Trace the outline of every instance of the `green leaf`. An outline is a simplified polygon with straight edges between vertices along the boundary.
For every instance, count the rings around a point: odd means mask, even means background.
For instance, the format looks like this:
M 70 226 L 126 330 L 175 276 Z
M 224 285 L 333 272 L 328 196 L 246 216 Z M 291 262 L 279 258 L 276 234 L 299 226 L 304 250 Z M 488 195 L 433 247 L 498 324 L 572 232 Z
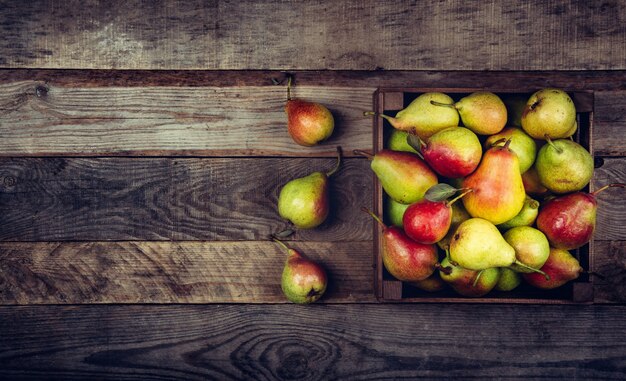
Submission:
M 421 152 L 422 143 L 419 137 L 415 135 L 409 133 L 407 136 L 407 142 L 409 146 L 410 146 L 418 152 Z
M 452 196 L 456 193 L 458 189 L 451 186 L 451 185 L 444 183 L 440 183 L 435 185 L 428 189 L 429 190 L 425 193 L 425 197 L 428 201 L 435 202 L 444 201 Z
M 291 229 L 287 229 L 273 235 L 275 237 L 280 239 L 289 237 L 290 236 L 295 233 L 295 231 Z

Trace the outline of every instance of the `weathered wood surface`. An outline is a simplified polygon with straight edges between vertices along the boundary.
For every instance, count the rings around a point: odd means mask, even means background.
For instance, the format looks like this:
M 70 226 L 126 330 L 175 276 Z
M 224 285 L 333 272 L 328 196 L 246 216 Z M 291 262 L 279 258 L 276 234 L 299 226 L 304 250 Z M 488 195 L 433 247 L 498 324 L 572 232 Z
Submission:
M 137 240 L 264 240 L 290 225 L 277 214 L 277 198 L 282 186 L 294 178 L 305 176 L 316 170 L 327 171 L 335 165 L 336 159 L 283 158 L 0 158 L 0 241 Z M 367 159 L 345 159 L 339 172 L 330 179 L 331 214 L 323 224 L 315 229 L 300 230 L 295 238 L 299 240 L 320 241 L 352 241 L 371 240 L 371 219 L 359 210 L 361 206 L 370 206 L 372 201 L 372 174 Z
M 595 238 L 599 240 L 626 240 L 626 230 L 624 227 L 626 223 L 626 190 L 622 188 L 611 188 L 597 195 L 598 204 L 596 233 Z M 608 184 L 615 183 L 626 183 L 626 158 L 622 157 L 618 158 L 608 158 L 602 159 L 603 165 L 599 168 L 595 168 L 593 181 L 595 189 Z
M 136 1 L 85 2 L 75 0 L 62 2 L 31 1 L 27 2 L 3 2 L 3 10 L 0 14 L 0 34 L 4 37 L 0 43 L 0 67 L 163 69 L 290 69 L 372 70 L 376 68 L 413 70 L 561 70 L 626 69 L 626 47 L 624 43 L 626 11 L 619 0 L 597 2 L 531 1 L 524 4 L 491 0 L 469 4 L 465 1 L 383 3 L 376 1 L 264 1 Z
M 488 88 L 492 90 L 529 92 L 545 86 L 554 86 L 571 90 L 596 90 L 594 140 L 597 156 L 626 156 L 625 114 L 626 76 L 623 72 L 606 73 L 603 79 L 595 78 L 596 72 L 587 72 L 590 78 L 575 72 L 550 74 L 522 73 L 438 73 L 362 73 L 350 76 L 342 72 L 297 73 L 294 96 L 325 103 L 336 117 L 336 130 L 330 140 L 319 146 L 307 148 L 296 145 L 287 134 L 284 109 L 285 87 L 272 85 L 271 78 L 284 82 L 285 74 L 278 72 L 249 72 L 223 73 L 219 76 L 197 72 L 190 74 L 173 73 L 155 77 L 153 72 L 144 71 L 131 73 L 119 71 L 110 72 L 35 70 L 0 70 L 0 152 L 0 156 L 101 156 L 124 155 L 161 156 L 239 156 L 260 155 L 283 156 L 333 156 L 335 144 L 343 146 L 346 156 L 352 156 L 353 149 L 369 149 L 372 145 L 372 118 L 363 117 L 362 111 L 372 109 L 373 93 L 377 87 L 468 88 Z
M 38 243 L 0 243 L 0 304 L 71 304 L 94 303 L 282 303 L 286 302 L 279 287 L 286 252 L 274 242 L 42 242 Z M 372 290 L 372 241 L 334 243 L 320 242 L 287 242 L 294 248 L 324 266 L 330 278 L 328 290 L 319 302 L 375 302 Z
M 304 307 L 291 305 L 123 306 L 92 306 L 70 307 L 52 306 L 0 307 L 0 323 L 3 339 L 0 343 L 0 376 L 5 379 L 104 379 L 129 380 L 150 378 L 195 380 L 199 379 L 318 380 L 341 379 L 368 380 L 393 379 L 422 379 L 455 380 L 468 378 L 517 380 L 546 378 L 568 380 L 623 380 L 626 376 L 626 306 L 591 306 L 575 307 L 553 306 L 461 305 L 360 305 L 321 305 Z
M 626 241 L 596 241 L 594 249 L 597 254 L 595 258 L 594 265 L 595 271 L 598 275 L 594 277 L 594 300 L 598 303 L 626 303 Z
M 326 104 L 334 115 L 336 127 L 330 139 L 315 147 L 302 147 L 293 142 L 287 131 L 287 117 L 284 110 L 287 95 L 285 86 L 258 87 L 252 86 L 226 88 L 212 87 L 79 87 L 64 87 L 33 81 L 20 81 L 0 85 L 0 156 L 29 156 L 64 155 L 78 156 L 111 155 L 175 156 L 186 155 L 219 156 L 334 156 L 336 145 L 342 145 L 347 156 L 352 156 L 353 149 L 371 149 L 372 118 L 363 117 L 363 111 L 371 110 L 374 88 L 357 88 L 297 87 L 291 92 L 294 97 Z

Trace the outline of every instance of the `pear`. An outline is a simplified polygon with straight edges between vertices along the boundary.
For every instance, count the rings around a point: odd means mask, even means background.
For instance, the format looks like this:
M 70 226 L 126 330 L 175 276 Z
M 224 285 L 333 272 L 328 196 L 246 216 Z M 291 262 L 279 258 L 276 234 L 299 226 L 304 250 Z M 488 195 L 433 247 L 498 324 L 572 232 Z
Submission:
M 524 108 L 528 99 L 528 95 L 516 94 L 506 94 L 501 97 L 507 109 L 507 125 L 521 128 L 521 119 Z
M 482 271 L 476 271 L 467 269 L 453 264 L 446 258 L 441 261 L 441 269 L 449 269 L 448 274 L 442 270 L 438 271 L 441 279 L 448 284 L 458 293 L 463 296 L 470 297 L 480 297 L 486 295 L 497 285 L 500 274 L 500 268 L 489 268 Z
M 532 227 L 526 226 L 520 226 L 511 229 L 504 233 L 503 237 L 509 245 L 514 248 L 516 257 L 518 261 L 525 265 L 524 267 L 514 263 L 511 267 L 514 271 L 526 273 L 535 271 L 528 268 L 538 269 L 542 267 L 548 257 L 550 249 L 549 243 L 545 235 L 540 231 Z
M 323 267 L 317 263 L 306 258 L 296 250 L 290 248 L 277 238 L 272 238 L 288 251 L 288 257 L 285 263 L 281 280 L 281 287 L 284 294 L 289 301 L 299 304 L 308 304 L 316 301 L 325 293 L 327 286 L 327 275 Z
M 438 92 L 428 92 L 420 95 L 405 108 L 397 113 L 395 117 L 391 117 L 383 114 L 379 116 L 385 119 L 395 128 L 404 131 L 416 133 L 422 139 L 427 139 L 435 133 L 445 128 L 458 126 L 459 122 L 459 113 L 454 109 L 441 110 L 441 108 L 434 105 L 430 102 L 450 103 L 454 101 L 446 94 Z M 375 113 L 367 112 L 364 115 L 376 115 Z
M 536 142 L 521 129 L 512 127 L 507 127 L 499 133 L 489 136 L 485 143 L 486 150 L 500 141 L 504 142 L 508 139 L 512 139 L 509 147 L 517 156 L 519 161 L 520 173 L 526 172 L 533 164 L 535 160 L 537 152 L 537 147 Z
M 313 146 L 327 139 L 332 135 L 334 128 L 334 119 L 332 113 L 323 105 L 315 102 L 311 102 L 298 99 L 292 99 L 290 95 L 290 90 L 292 78 L 289 77 L 287 86 L 288 92 L 287 100 L 285 110 L 288 120 L 288 132 L 294 141 L 298 144 L 304 146 Z
M 576 132 L 578 128 L 578 125 L 577 121 L 575 121 L 571 128 L 565 133 L 565 137 L 569 137 L 573 136 Z
M 475 170 L 479 164 L 482 156 L 482 148 L 478 138 L 471 130 L 461 127 L 452 127 L 440 131 L 432 135 L 422 147 L 422 154 L 425 160 L 435 172 L 445 177 L 452 178 L 458 178 L 467 176 Z
M 543 196 L 548 193 L 548 189 L 544 186 L 541 183 L 535 166 L 533 166 L 522 174 L 522 180 L 525 191 L 527 194 L 535 196 Z
M 495 289 L 499 291 L 510 291 L 516 288 L 520 285 L 522 277 L 516 272 L 508 268 L 500 268 L 500 276 L 496 285 Z
M 503 223 L 515 217 L 521 210 L 524 204 L 525 194 L 517 157 L 508 147 L 510 140 L 508 140 L 503 147 L 496 146 L 491 148 L 485 153 L 481 162 L 476 171 L 464 179 L 462 187 L 473 191 L 463 198 L 463 203 L 468 213 L 473 217 L 479 217 L 487 220 L 495 224 Z
M 522 209 L 519 214 L 507 222 L 497 225 L 501 229 L 509 229 L 520 226 L 531 226 L 535 221 L 538 214 L 540 204 L 538 201 L 526 196 Z
M 479 218 L 471 218 L 461 223 L 452 238 L 450 244 L 450 259 L 462 267 L 471 270 L 481 270 L 494 267 L 510 267 L 516 260 L 514 248 L 506 242 L 496 227 L 489 221 Z
M 413 154 L 406 152 L 400 152 L 384 149 L 374 155 L 358 150 L 354 150 L 355 154 L 366 156 L 371 159 L 371 167 L 386 193 L 397 202 L 405 204 L 410 204 L 421 200 L 427 190 L 438 182 L 436 174 L 420 158 Z
M 393 225 L 402 228 L 404 223 L 402 221 L 404 213 L 409 206 L 409 204 L 402 204 L 395 201 L 389 197 L 385 197 L 385 213 L 388 221 Z
M 435 292 L 440 291 L 446 288 L 447 283 L 442 280 L 439 274 L 439 271 L 435 271 L 431 276 L 423 280 L 414 282 L 410 282 L 411 285 L 424 291 L 431 292 Z
M 464 208 L 461 203 L 455 203 L 451 205 L 452 211 L 452 218 L 449 230 L 445 237 L 438 241 L 437 244 L 440 248 L 444 250 L 448 249 L 451 239 L 459 225 L 463 222 L 471 218 L 471 217 Z
M 424 244 L 430 244 L 438 242 L 445 237 L 449 230 L 452 220 L 452 205 L 469 192 L 467 191 L 450 200 L 444 200 L 440 201 L 427 199 L 428 197 L 410 205 L 406 210 L 403 216 L 403 226 L 406 233 L 409 237 L 417 242 Z
M 536 139 L 546 139 L 546 137 L 557 139 L 571 136 L 571 131 L 576 120 L 576 111 L 574 103 L 567 93 L 559 89 L 547 88 L 535 92 L 528 100 L 523 112 L 521 121 L 522 127 L 527 134 Z
M 396 130 L 398 129 L 393 129 L 390 134 L 386 146 L 388 149 L 396 151 L 409 152 L 416 154 L 419 152 L 406 141 L 409 135 L 406 131 Z
M 593 175 L 594 165 L 594 160 L 590 153 L 583 147 L 577 143 L 568 139 L 561 139 L 553 141 L 548 140 L 548 144 L 544 145 L 540 150 L 535 164 L 540 181 L 546 188 L 553 192 L 562 194 L 580 190 L 586 186 L 590 181 Z
M 554 248 L 551 248 L 547 259 L 541 270 L 547 274 L 550 278 L 547 278 L 535 273 L 522 274 L 525 281 L 535 287 L 543 289 L 553 289 L 561 286 L 572 280 L 577 279 L 583 270 L 579 263 L 579 261 L 566 250 Z
M 439 264 L 437 249 L 435 245 L 426 245 L 418 243 L 412 240 L 405 234 L 403 230 L 394 226 L 386 226 L 380 218 L 364 207 L 363 211 L 371 215 L 382 228 L 381 242 L 382 248 L 382 258 L 383 264 L 389 273 L 397 279 L 402 281 L 411 282 L 421 281 L 431 276 Z
M 320 172 L 314 172 L 307 176 L 289 181 L 281 190 L 278 199 L 278 210 L 281 217 L 288 220 L 299 229 L 310 229 L 318 226 L 325 221 L 329 213 L 329 194 L 328 196 L 329 177 L 337 172 L 341 164 L 341 148 L 337 147 L 338 157 L 336 166 L 330 171 L 326 173 Z
M 430 102 L 439 106 L 453 107 L 459 112 L 461 120 L 465 127 L 480 135 L 490 135 L 498 133 L 505 127 L 507 120 L 507 110 L 505 104 L 496 94 L 485 91 L 477 91 L 461 99 L 457 102 L 453 104 L 434 100 Z
M 537 219 L 537 226 L 546 236 L 552 246 L 561 249 L 570 250 L 578 248 L 589 242 L 593 235 L 596 224 L 597 202 L 596 198 L 598 194 L 611 187 L 619 187 L 624 188 L 626 185 L 617 183 L 604 186 L 591 193 L 577 192 L 558 197 L 548 201 L 541 207 Z

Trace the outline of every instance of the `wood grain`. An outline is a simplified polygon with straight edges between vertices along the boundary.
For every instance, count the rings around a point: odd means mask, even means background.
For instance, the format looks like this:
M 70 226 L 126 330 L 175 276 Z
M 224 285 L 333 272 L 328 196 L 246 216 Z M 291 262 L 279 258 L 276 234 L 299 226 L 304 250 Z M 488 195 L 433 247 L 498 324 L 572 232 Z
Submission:
M 286 252 L 273 242 L 91 242 L 87 243 L 65 242 L 46 242 L 42 243 L 0 243 L 0 304 L 64 304 L 109 303 L 275 303 L 287 302 L 280 289 L 280 281 Z M 372 241 L 331 243 L 321 242 L 293 242 L 292 246 L 311 259 L 320 262 L 327 271 L 330 280 L 328 290 L 320 301 L 327 303 L 375 301 L 372 285 Z
M 625 69 L 626 65 L 625 31 L 623 21 L 626 12 L 619 1 L 588 2 L 534 1 L 521 6 L 516 3 L 491 0 L 469 5 L 459 0 L 438 3 L 408 2 L 401 5 L 374 1 L 354 1 L 331 3 L 323 1 L 272 1 L 260 3 L 252 0 L 240 1 L 115 1 L 85 5 L 82 1 L 6 3 L 0 17 L 0 32 L 4 37 L 1 47 L 0 67 L 159 69 L 301 69 L 372 70 L 376 68 L 413 70 L 519 70 L 564 70 Z
M 221 76 L 181 72 L 161 73 L 155 76 L 154 72 L 7 70 L 0 72 L 0 136 L 0 156 L 243 156 L 256 155 L 314 157 L 334 156 L 334 145 L 343 145 L 346 156 L 352 156 L 353 149 L 370 149 L 372 144 L 372 120 L 362 116 L 363 110 L 372 110 L 372 96 L 376 87 L 407 85 L 424 88 L 444 87 L 453 88 L 487 88 L 491 90 L 529 92 L 545 86 L 563 87 L 571 91 L 611 88 L 626 83 L 626 77 L 621 72 L 606 73 L 603 80 L 595 77 L 597 73 L 587 72 L 590 78 L 582 78 L 580 73 L 547 73 L 542 76 L 532 73 L 440 73 L 404 72 L 366 73 L 350 76 L 342 72 L 302 72 L 295 75 L 299 84 L 294 89 L 295 96 L 325 104 L 332 110 L 336 120 L 336 130 L 330 140 L 318 146 L 309 148 L 296 145 L 287 134 L 284 108 L 285 86 L 272 86 L 271 77 L 284 82 L 285 74 L 278 72 L 222 72 Z M 621 90 L 607 91 L 598 90 L 595 94 L 594 139 L 597 156 L 626 156 L 626 135 L 621 133 L 626 119 L 623 105 L 626 92 Z
M 363 116 L 363 111 L 372 109 L 373 88 L 342 88 L 297 86 L 292 93 L 294 97 L 326 104 L 334 115 L 336 127 L 330 139 L 315 147 L 303 147 L 296 144 L 287 133 L 285 112 L 286 86 L 259 87 L 255 86 L 222 88 L 216 87 L 80 87 L 64 87 L 28 80 L 7 83 L 0 86 L 0 156 L 43 156 L 60 155 L 83 156 L 105 155 L 174 156 L 186 155 L 217 156 L 335 156 L 335 145 L 342 145 L 347 156 L 352 156 L 353 149 L 372 149 L 372 119 Z
M 326 171 L 334 166 L 336 159 L 267 158 L 0 158 L 0 241 L 137 240 L 264 240 L 289 226 L 277 213 L 277 197 L 282 186 L 294 178 L 305 176 L 316 170 Z M 340 171 L 330 179 L 331 214 L 324 224 L 315 229 L 299 231 L 294 239 L 310 241 L 371 241 L 371 219 L 359 210 L 361 206 L 372 206 L 372 175 L 366 159 L 346 159 Z
M 62 378 L 66 380 L 91 378 L 123 380 L 146 379 L 200 379 L 317 380 L 340 379 L 369 380 L 392 379 L 501 379 L 618 380 L 626 378 L 626 324 L 623 316 L 626 310 L 625 306 L 580 306 L 569 308 L 557 306 L 453 305 L 315 305 L 306 307 L 290 305 L 124 306 L 90 306 L 72 307 L 52 306 L 0 307 L 0 320 L 3 338 L 0 344 L 0 375 L 6 379 Z
M 595 271 L 598 275 L 594 277 L 594 292 L 595 302 L 600 303 L 626 303 L 626 241 L 596 241 L 594 249 L 596 254 L 594 263 Z
M 594 235 L 594 239 L 599 240 L 626 240 L 626 229 L 624 229 L 626 218 L 626 189 L 620 188 L 611 188 L 597 195 L 598 206 L 596 231 Z M 619 158 L 606 158 L 599 161 L 604 164 L 599 168 L 595 169 L 593 181 L 594 189 L 597 189 L 604 185 L 612 183 L 626 183 L 626 158 L 621 157 Z

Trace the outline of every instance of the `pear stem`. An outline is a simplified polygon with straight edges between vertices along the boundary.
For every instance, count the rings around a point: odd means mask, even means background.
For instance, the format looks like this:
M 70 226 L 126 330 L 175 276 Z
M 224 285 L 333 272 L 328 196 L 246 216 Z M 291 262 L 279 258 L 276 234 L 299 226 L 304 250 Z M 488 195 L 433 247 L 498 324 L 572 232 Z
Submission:
M 281 246 L 287 250 L 288 251 L 291 249 L 282 241 L 274 236 L 272 236 L 272 240 L 276 242 Z
M 288 74 L 287 91 L 287 100 L 291 100 L 291 92 L 292 78 L 293 78 L 291 74 Z
M 373 111 L 367 111 L 363 112 L 364 117 L 365 116 L 373 116 L 378 117 L 378 116 L 391 122 L 391 121 L 395 120 L 395 118 L 387 115 L 378 113 Z
M 591 194 L 595 196 L 598 194 L 611 187 L 615 187 L 626 188 L 626 184 L 620 183 L 612 183 L 614 184 L 609 184 L 604 186 L 593 192 Z
M 454 108 L 456 109 L 456 107 L 454 103 L 452 104 L 444 103 L 432 100 L 430 102 L 432 105 L 439 106 Z
M 354 154 L 368 158 L 370 160 L 372 160 L 374 157 L 374 155 L 368 152 L 356 149 L 352 151 Z
M 455 202 L 463 197 L 467 194 L 473 191 L 473 189 L 469 188 L 463 188 L 460 190 L 464 190 L 461 194 L 451 200 L 447 201 L 446 202 L 446 206 L 448 206 L 448 207 L 455 203 Z
M 514 263 L 515 264 L 521 267 L 532 271 L 540 274 L 544 275 L 544 276 L 546 280 L 550 280 L 550 276 L 541 270 L 539 269 L 534 268 L 523 263 L 516 259 Z
M 504 143 L 506 142 L 507 138 L 503 138 L 496 140 L 497 141 L 491 143 L 491 147 L 498 146 L 499 144 Z
M 436 263 L 434 266 L 435 268 L 447 275 L 451 274 L 452 272 L 452 268 L 448 266 L 445 267 L 440 264 L 441 263 Z
M 479 279 L 485 270 L 483 269 L 484 270 L 480 270 L 477 275 L 474 281 L 473 282 L 472 286 L 475 287 L 476 287 L 477 284 Z
M 448 261 L 448 262 L 454 266 L 458 266 L 458 264 L 457 262 L 452 260 L 450 255 L 449 246 L 450 245 L 448 245 L 445 250 L 445 257 Z
M 363 116 L 378 116 L 378 113 L 373 111 L 365 111 L 364 113 L 363 111 Z
M 509 147 L 511 143 L 512 139 L 510 138 L 508 139 L 507 139 L 503 147 L 505 149 L 509 149 Z
M 558 152 L 556 153 L 562 154 L 563 152 L 563 150 L 559 147 L 558 147 L 554 144 L 552 140 L 549 136 L 550 135 L 546 134 L 544 136 L 548 144 Z
M 328 172 L 326 174 L 327 177 L 330 177 L 336 173 L 339 169 L 341 165 L 342 159 L 342 150 L 340 146 L 337 146 L 337 162 L 334 168 Z
M 384 229 L 387 229 L 387 227 L 384 223 L 380 218 L 380 217 L 375 214 L 367 208 L 366 207 L 362 207 L 361 210 L 362 211 L 368 214 L 373 217 L 378 224 Z

